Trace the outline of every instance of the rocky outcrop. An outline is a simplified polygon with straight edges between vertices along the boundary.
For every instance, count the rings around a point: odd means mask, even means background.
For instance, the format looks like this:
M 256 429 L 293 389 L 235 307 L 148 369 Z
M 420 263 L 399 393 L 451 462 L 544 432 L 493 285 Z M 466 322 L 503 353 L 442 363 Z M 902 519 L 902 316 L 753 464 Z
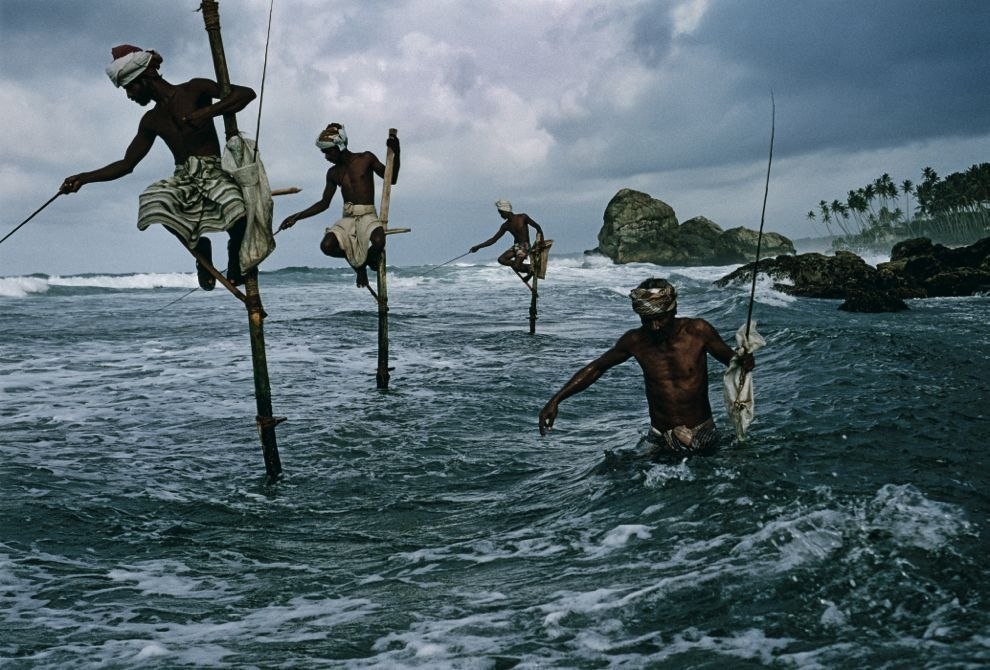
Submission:
M 845 299 L 840 310 L 873 312 L 907 309 L 904 299 L 913 298 L 967 296 L 990 289 L 990 237 L 969 246 L 953 249 L 936 244 L 924 237 L 900 242 L 892 249 L 890 262 L 878 264 L 875 268 L 851 252 L 839 251 L 832 256 L 814 253 L 763 259 L 759 264 L 759 272 L 771 278 L 775 289 L 788 294 L 803 297 Z M 714 283 L 718 286 L 751 282 L 754 264 L 749 263 Z
M 673 209 L 666 203 L 645 193 L 629 189 L 621 189 L 608 203 L 603 218 L 603 225 L 598 235 L 599 245 L 595 252 L 602 253 L 618 263 L 647 262 L 662 265 L 694 266 L 701 265 L 724 265 L 742 263 L 755 257 L 758 232 L 741 227 L 726 231 L 707 218 L 699 216 L 679 224 Z M 764 233 L 760 255 L 769 256 L 796 253 L 793 244 L 786 238 L 776 233 Z

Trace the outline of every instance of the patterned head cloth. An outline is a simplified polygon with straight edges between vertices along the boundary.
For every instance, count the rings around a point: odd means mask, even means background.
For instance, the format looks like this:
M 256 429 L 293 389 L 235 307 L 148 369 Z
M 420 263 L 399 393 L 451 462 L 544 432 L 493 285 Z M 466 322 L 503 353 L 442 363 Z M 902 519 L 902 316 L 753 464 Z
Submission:
M 495 203 L 496 208 L 501 212 L 512 212 L 512 206 L 510 201 L 501 199 Z
M 335 146 L 342 150 L 346 149 L 347 145 L 347 138 L 343 124 L 334 122 L 330 124 L 321 132 L 316 141 L 316 145 L 319 149 L 324 150 L 329 149 Z
M 147 71 L 156 72 L 163 60 L 159 54 L 152 50 L 144 50 L 134 46 L 125 44 L 114 47 L 111 53 L 114 60 L 106 69 L 106 73 L 114 85 L 119 88 L 129 84 Z
M 665 314 L 676 309 L 677 305 L 676 298 L 676 292 L 675 287 L 664 280 L 653 280 L 657 284 L 664 284 L 651 288 L 637 288 L 632 290 L 629 295 L 632 301 L 632 309 L 641 316 L 653 316 Z

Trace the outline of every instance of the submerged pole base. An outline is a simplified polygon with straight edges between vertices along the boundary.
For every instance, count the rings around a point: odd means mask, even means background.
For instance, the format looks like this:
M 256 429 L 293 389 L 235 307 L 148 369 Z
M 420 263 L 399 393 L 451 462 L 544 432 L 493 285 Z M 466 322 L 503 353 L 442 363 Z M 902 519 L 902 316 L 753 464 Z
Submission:
M 281 478 L 283 473 L 275 436 L 275 426 L 286 421 L 286 417 L 257 416 L 256 421 L 261 442 L 266 471 L 266 477 L 269 483 L 273 483 Z

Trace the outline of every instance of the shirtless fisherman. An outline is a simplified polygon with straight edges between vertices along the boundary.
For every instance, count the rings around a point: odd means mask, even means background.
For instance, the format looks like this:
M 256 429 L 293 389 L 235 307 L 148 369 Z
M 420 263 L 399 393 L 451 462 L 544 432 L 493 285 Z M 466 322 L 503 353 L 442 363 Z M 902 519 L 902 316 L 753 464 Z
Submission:
M 680 458 L 697 454 L 710 455 L 717 449 L 719 439 L 708 397 L 707 354 L 727 365 L 736 354 L 722 339 L 711 324 L 701 318 L 677 318 L 676 289 L 666 280 L 651 277 L 630 293 L 633 310 L 640 315 L 642 326 L 627 332 L 609 350 L 576 373 L 568 383 L 546 403 L 539 415 L 539 430 L 543 436 L 553 427 L 561 401 L 589 387 L 609 369 L 634 356 L 643 372 L 651 422 L 648 438 L 651 456 L 655 458 L 671 457 Z M 741 360 L 747 373 L 755 367 L 753 356 L 748 352 Z
M 123 158 L 96 170 L 66 177 L 60 188 L 60 193 L 74 193 L 87 183 L 114 180 L 129 174 L 149 152 L 156 138 L 161 136 L 173 155 L 176 166 L 172 177 L 157 182 L 148 187 L 139 198 L 138 228 L 143 230 L 155 223 L 159 223 L 212 265 L 211 243 L 203 233 L 225 231 L 229 232 L 227 277 L 235 284 L 243 282 L 238 257 L 246 226 L 246 211 L 240 187 L 220 166 L 220 144 L 212 119 L 223 114 L 240 112 L 256 97 L 254 91 L 247 87 L 231 85 L 229 94 L 221 99 L 221 88 L 215 81 L 198 78 L 176 85 L 164 80 L 157 71 L 163 59 L 157 52 L 127 45 L 112 48 L 113 61 L 106 71 L 115 86 L 124 88 L 128 98 L 144 107 L 154 100 L 155 106 L 144 114 Z M 197 261 L 198 282 L 203 290 L 213 290 L 215 278 Z
M 335 164 L 326 172 L 326 185 L 321 199 L 306 209 L 289 216 L 280 224 L 280 230 L 289 229 L 299 220 L 313 216 L 327 210 L 339 186 L 344 200 L 342 218 L 326 230 L 320 248 L 325 255 L 346 259 L 357 275 L 356 284 L 358 288 L 368 286 L 367 267 L 377 268 L 385 245 L 385 233 L 374 206 L 375 193 L 374 174 L 384 178 L 385 167 L 371 151 L 353 153 L 347 149 L 347 136 L 341 123 L 331 123 L 317 138 L 316 145 L 323 153 L 327 161 Z M 392 184 L 396 184 L 400 166 L 400 145 L 397 137 L 391 134 L 385 144 L 394 152 Z
M 528 227 L 532 226 L 537 232 L 539 237 L 543 237 L 543 232 L 540 226 L 525 213 L 516 214 L 512 212 L 512 204 L 506 200 L 499 200 L 495 204 L 504 222 L 492 238 L 470 248 L 470 253 L 474 253 L 482 248 L 492 245 L 507 232 L 511 233 L 514 241 L 513 245 L 499 256 L 497 260 L 500 264 L 511 267 L 527 281 L 532 275 L 532 269 L 530 265 L 525 263 L 530 250 L 530 243 Z

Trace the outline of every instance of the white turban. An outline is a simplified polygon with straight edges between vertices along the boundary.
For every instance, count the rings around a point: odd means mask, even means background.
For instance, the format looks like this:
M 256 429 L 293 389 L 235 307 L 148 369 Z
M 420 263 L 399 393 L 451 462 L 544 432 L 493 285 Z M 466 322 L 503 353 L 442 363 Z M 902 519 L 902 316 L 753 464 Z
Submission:
M 495 205 L 500 212 L 512 212 L 512 207 L 511 202 L 507 200 L 501 199 L 496 202 Z
M 142 74 L 153 60 L 155 55 L 152 51 L 146 51 L 142 50 L 129 53 L 114 60 L 106 69 L 107 75 L 116 87 L 127 86 Z
M 319 149 L 324 150 L 337 146 L 342 150 L 346 149 L 348 140 L 342 124 L 336 123 L 331 123 L 320 134 L 317 139 L 315 144 Z

